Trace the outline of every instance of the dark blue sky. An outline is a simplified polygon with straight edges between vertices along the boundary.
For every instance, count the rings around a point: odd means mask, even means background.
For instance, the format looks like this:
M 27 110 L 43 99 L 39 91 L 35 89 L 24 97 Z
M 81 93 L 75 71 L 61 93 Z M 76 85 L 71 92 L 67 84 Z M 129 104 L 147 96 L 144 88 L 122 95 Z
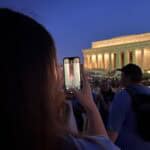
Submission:
M 55 40 L 57 48 L 58 57 L 60 62 L 64 56 L 82 56 L 81 50 L 84 48 L 89 48 L 92 41 L 100 40 L 110 38 L 116 36 L 146 32 L 150 32 L 150 0 L 0 0 L 0 7 L 7 7 L 15 9 L 30 15 L 46 27 L 53 36 Z

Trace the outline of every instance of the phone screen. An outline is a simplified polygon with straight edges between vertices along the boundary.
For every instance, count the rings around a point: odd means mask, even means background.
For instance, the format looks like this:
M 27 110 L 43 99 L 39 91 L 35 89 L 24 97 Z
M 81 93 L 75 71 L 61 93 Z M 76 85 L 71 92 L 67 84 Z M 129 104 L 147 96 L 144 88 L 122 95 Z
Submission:
M 80 69 L 80 58 L 78 57 L 70 57 L 68 58 L 64 58 L 64 67 L 63 65 L 64 69 L 64 73 L 65 85 L 65 89 L 67 90 L 71 89 L 75 89 L 80 90 L 81 88 L 81 84 Z

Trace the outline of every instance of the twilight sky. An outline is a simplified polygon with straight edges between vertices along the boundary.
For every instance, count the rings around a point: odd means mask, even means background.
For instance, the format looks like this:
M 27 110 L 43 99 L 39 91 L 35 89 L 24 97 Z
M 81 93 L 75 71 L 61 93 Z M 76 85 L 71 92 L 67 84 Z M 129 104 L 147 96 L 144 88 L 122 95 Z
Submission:
M 59 61 L 61 62 L 63 57 L 68 56 L 82 56 L 82 49 L 91 47 L 91 41 L 101 40 L 117 36 L 139 33 L 150 32 L 150 0 L 0 0 L 0 7 L 8 7 L 19 11 L 29 15 L 36 19 L 39 22 L 45 26 L 52 35 L 56 43 L 57 50 L 58 56 Z

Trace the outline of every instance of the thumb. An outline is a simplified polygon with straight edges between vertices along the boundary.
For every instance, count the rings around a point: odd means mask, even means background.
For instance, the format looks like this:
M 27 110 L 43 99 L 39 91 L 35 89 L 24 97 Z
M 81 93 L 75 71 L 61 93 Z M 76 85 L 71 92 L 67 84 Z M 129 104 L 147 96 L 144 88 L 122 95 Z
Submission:
M 79 94 L 79 91 L 76 89 L 73 88 L 69 90 L 76 96 Z

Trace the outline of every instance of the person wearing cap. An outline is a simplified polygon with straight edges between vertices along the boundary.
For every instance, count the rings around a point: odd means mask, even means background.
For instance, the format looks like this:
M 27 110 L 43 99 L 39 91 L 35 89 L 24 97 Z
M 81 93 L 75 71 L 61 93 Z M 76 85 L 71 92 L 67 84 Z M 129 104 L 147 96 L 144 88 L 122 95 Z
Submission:
M 130 95 L 127 90 L 129 88 L 133 90 L 134 92 L 142 94 L 150 94 L 150 88 L 146 87 L 145 86 L 141 84 L 142 76 L 142 71 L 140 67 L 134 64 L 129 64 L 120 69 L 117 70 L 121 71 L 121 85 L 124 88 L 116 93 L 109 111 L 109 114 L 107 128 L 108 134 L 111 140 L 115 143 L 123 150 L 142 150 L 140 149 L 149 150 L 150 148 L 150 142 L 146 142 L 139 136 L 137 131 L 136 129 L 137 125 L 135 113 L 133 110 L 132 105 L 132 99 Z

